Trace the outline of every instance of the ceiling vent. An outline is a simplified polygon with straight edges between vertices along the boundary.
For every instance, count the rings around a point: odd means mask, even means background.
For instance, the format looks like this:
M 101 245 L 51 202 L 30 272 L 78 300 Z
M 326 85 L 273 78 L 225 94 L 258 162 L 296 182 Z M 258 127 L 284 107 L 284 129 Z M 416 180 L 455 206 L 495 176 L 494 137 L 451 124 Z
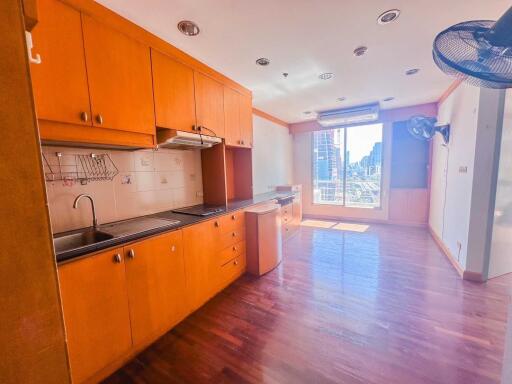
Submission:
M 266 58 L 259 58 L 256 60 L 256 64 L 262 66 L 266 66 L 270 64 L 270 60 Z
M 327 128 L 350 125 L 355 125 L 365 123 L 376 122 L 379 118 L 379 104 L 369 104 L 355 107 L 319 112 L 317 120 L 320 125 Z
M 398 18 L 400 14 L 400 10 L 398 9 L 393 9 L 386 11 L 380 15 L 379 16 L 377 20 L 378 24 L 383 25 L 389 24 L 390 23 L 394 21 Z

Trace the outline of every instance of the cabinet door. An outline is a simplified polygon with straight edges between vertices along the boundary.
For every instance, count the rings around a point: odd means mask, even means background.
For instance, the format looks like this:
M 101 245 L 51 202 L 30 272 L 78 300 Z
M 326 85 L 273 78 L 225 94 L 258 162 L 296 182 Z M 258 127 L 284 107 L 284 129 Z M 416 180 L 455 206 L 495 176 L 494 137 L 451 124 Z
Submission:
M 226 145 L 236 146 L 240 145 L 241 138 L 240 125 L 240 97 L 239 93 L 228 87 L 224 87 L 224 105 L 225 127 L 225 139 Z
M 209 221 L 188 227 L 183 230 L 183 239 L 185 259 L 185 264 L 187 283 L 187 293 L 186 297 L 189 301 L 191 310 L 195 310 L 205 303 L 209 298 L 215 294 L 216 282 L 216 275 L 218 268 L 217 257 L 217 240 L 220 234 L 218 220 L 209 220 Z
M 131 345 L 130 323 L 124 264 L 122 258 L 122 249 L 119 248 L 65 264 L 58 268 L 61 295 L 71 370 L 73 382 L 80 383 L 121 356 L 129 350 Z
M 76 124 L 91 125 L 91 114 L 82 33 L 81 16 L 79 12 L 57 0 L 39 0 L 39 21 L 33 30 L 34 52 L 41 55 L 42 60 L 41 64 L 31 64 L 31 71 L 37 116 L 40 119 Z
M 197 123 L 201 128 L 202 133 L 206 135 L 211 135 L 220 137 L 224 137 L 225 131 L 224 125 L 223 86 L 216 81 L 196 71 L 194 74 L 195 87 L 196 105 Z
M 253 125 L 252 102 L 252 96 L 240 95 L 240 126 L 242 146 L 250 148 L 253 142 Z
M 155 127 L 150 52 L 149 47 L 108 27 L 83 14 L 82 18 L 86 61 L 94 126 L 126 131 L 150 134 L 155 134 Z
M 133 343 L 136 346 L 159 334 L 162 334 L 182 319 L 187 315 L 187 309 L 185 297 L 185 275 L 182 240 L 182 230 L 135 243 L 124 248 L 128 292 Z
M 182 64 L 159 52 L 152 49 L 151 53 L 156 121 L 156 126 L 183 131 L 191 131 L 196 124 L 194 86 L 194 74 L 192 69 Z

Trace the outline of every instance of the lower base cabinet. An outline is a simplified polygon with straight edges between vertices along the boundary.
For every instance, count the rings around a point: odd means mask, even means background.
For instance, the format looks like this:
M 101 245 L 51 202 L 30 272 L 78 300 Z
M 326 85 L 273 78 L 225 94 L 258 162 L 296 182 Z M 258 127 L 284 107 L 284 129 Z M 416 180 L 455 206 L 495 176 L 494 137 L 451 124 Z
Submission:
M 243 212 L 239 211 L 178 230 L 76 260 L 59 266 L 58 270 L 72 378 L 74 383 L 99 381 L 111 373 L 134 354 L 169 330 L 174 326 L 245 272 L 246 265 L 245 250 L 245 228 Z
M 164 333 L 175 325 L 188 315 L 188 305 L 183 299 L 186 295 L 185 268 L 183 254 L 182 231 L 171 232 L 171 233 L 138 242 L 124 248 L 125 256 L 126 278 L 127 282 L 131 324 L 131 331 L 133 343 L 136 347 Z
M 70 365 L 73 383 L 82 383 L 110 363 L 129 351 L 132 345 L 129 308 L 122 248 L 118 248 L 98 254 L 60 266 L 58 270 Z

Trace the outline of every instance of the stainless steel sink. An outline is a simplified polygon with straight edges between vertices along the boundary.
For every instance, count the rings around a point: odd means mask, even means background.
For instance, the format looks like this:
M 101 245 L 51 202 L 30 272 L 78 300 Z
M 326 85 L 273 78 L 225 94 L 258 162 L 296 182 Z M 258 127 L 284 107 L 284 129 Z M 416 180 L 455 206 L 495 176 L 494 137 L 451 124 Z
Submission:
M 94 244 L 114 238 L 114 236 L 110 234 L 103 232 L 95 230 L 86 230 L 86 231 L 65 235 L 59 236 L 54 238 L 54 245 L 56 253 L 62 252 L 68 250 L 81 248 L 90 245 Z

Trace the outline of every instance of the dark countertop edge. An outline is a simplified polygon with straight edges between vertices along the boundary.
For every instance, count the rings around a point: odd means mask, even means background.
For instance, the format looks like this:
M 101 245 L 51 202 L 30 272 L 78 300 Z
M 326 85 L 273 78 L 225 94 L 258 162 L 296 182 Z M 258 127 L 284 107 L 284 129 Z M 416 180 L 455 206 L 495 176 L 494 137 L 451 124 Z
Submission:
M 162 227 L 121 237 L 115 238 L 72 250 L 66 251 L 56 254 L 56 261 L 59 266 L 108 249 L 123 246 L 136 240 L 140 240 L 155 235 L 182 229 L 191 225 L 197 224 L 225 214 L 269 201 L 279 197 L 290 197 L 294 196 L 294 191 L 276 191 L 255 195 L 252 199 L 229 201 L 225 211 L 203 217 L 174 213 L 170 210 L 139 217 L 153 217 L 179 220 L 180 224 Z M 64 233 L 74 233 L 83 231 L 85 228 L 66 232 Z

